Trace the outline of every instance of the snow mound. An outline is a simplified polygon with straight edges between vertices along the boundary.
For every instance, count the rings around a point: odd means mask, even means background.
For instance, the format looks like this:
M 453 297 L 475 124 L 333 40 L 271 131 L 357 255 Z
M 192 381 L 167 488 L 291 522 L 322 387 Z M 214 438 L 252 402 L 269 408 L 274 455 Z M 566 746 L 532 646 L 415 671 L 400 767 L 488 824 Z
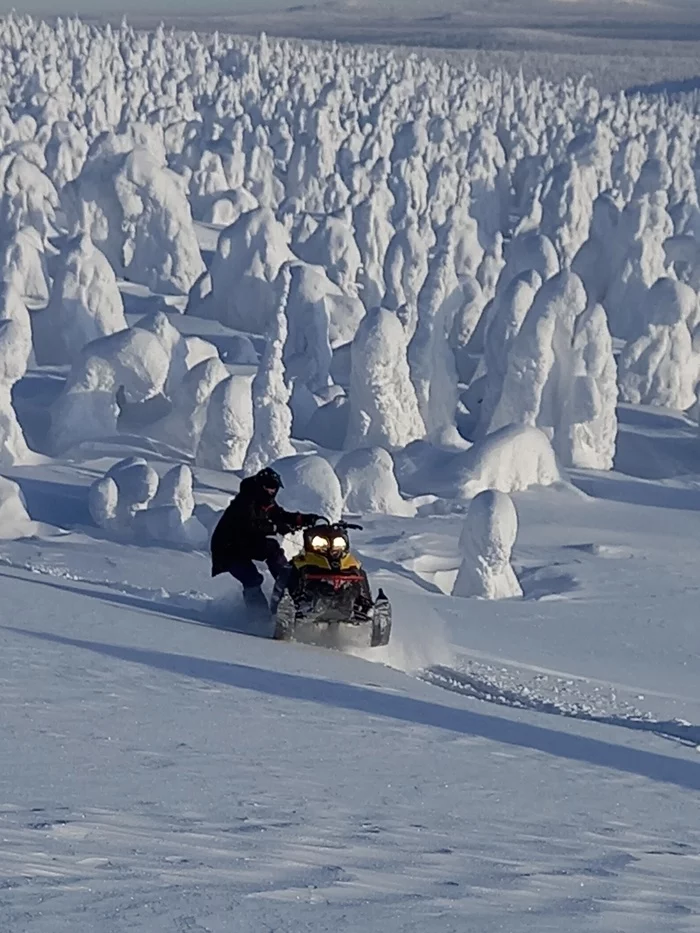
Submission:
M 130 457 L 116 463 L 106 474 L 92 485 L 89 494 L 89 507 L 92 518 L 99 527 L 110 529 L 129 529 L 136 513 L 148 506 L 157 491 L 159 479 L 157 472 L 141 457 Z
M 476 442 L 466 450 L 441 447 L 422 441 L 409 445 L 397 458 L 397 473 L 400 487 L 404 493 L 415 496 L 431 494 L 446 500 L 469 500 L 485 489 L 495 489 L 507 493 L 521 491 L 537 485 L 547 486 L 562 481 L 555 453 L 545 433 L 539 429 L 527 426 L 509 425 Z
M 89 496 L 90 513 L 97 526 L 122 538 L 188 548 L 201 548 L 207 545 L 209 533 L 194 515 L 193 477 L 189 467 L 182 465 L 175 466 L 160 479 L 156 471 L 141 457 L 130 457 L 117 463 L 101 478 L 91 485 Z
M 280 504 L 288 510 L 319 514 L 333 522 L 339 520 L 343 510 L 343 495 L 339 479 L 328 460 L 318 455 L 293 455 L 276 461 L 271 465 L 282 477 L 284 488 L 280 497 Z
M 205 527 L 194 515 L 195 502 L 193 492 L 193 476 L 189 466 L 180 465 L 174 467 L 162 477 L 155 494 L 146 508 L 135 513 L 132 528 L 134 533 L 154 542 L 173 546 L 198 549 L 206 547 L 209 539 L 209 532 Z
M 517 536 L 518 520 L 516 509 L 510 497 L 505 493 L 489 488 L 478 494 L 470 504 L 460 538 L 460 548 L 462 560 L 452 592 L 452 596 L 500 599 L 522 596 L 522 590 L 510 562 L 511 554 Z
M 523 490 L 536 485 L 547 486 L 562 480 L 554 451 L 546 435 L 538 429 L 526 426 L 510 425 L 487 436 L 462 454 L 458 454 L 448 469 L 456 481 L 460 499 L 470 499 L 483 489 L 494 489 L 507 493 Z
M 394 469 L 394 462 L 390 453 L 382 447 L 361 448 L 347 453 L 336 463 L 335 469 L 342 488 L 344 511 L 357 514 L 368 514 L 375 513 L 406 516 L 413 516 L 416 512 L 415 506 L 401 497 Z
M 63 390 L 52 406 L 49 441 L 54 451 L 59 454 L 84 441 L 112 436 L 117 433 L 117 425 L 120 412 L 120 398 L 126 403 L 140 404 L 164 395 L 171 368 L 172 346 L 164 343 L 157 334 L 142 327 L 135 327 L 94 341 L 83 348 L 70 372 Z

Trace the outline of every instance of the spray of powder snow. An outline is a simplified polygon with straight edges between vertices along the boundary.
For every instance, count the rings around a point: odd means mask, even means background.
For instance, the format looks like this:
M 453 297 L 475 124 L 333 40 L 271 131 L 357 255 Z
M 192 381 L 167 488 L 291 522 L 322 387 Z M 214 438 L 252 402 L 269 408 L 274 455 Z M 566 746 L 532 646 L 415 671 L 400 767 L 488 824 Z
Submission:
M 367 645 L 368 629 L 302 626 L 298 628 L 294 643 L 311 645 L 337 651 L 408 673 L 415 673 L 434 666 L 453 667 L 454 654 L 447 638 L 444 622 L 434 610 L 423 609 L 417 614 L 408 601 L 400 599 L 394 607 L 394 618 L 390 645 L 374 649 Z M 209 600 L 202 613 L 202 621 L 211 626 L 258 637 L 272 638 L 273 621 L 256 619 L 248 612 L 239 593 L 229 591 Z
M 454 652 L 448 638 L 444 622 L 435 610 L 422 606 L 420 612 L 416 612 L 415 605 L 408 599 L 398 599 L 394 602 L 392 594 L 393 620 L 392 633 L 389 645 L 377 648 L 347 646 L 346 653 L 408 673 L 415 673 L 437 665 L 452 667 L 454 660 Z

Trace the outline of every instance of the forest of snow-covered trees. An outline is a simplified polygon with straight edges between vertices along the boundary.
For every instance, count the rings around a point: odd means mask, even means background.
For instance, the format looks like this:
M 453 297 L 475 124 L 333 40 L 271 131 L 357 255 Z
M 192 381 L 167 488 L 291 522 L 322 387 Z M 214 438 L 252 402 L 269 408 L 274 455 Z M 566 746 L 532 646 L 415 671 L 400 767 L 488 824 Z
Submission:
M 506 492 L 557 479 L 559 466 L 610 470 L 615 460 L 618 400 L 694 411 L 700 371 L 700 167 L 695 97 L 601 95 L 590 81 L 546 82 L 378 49 L 176 34 L 161 27 L 150 34 L 60 19 L 55 26 L 11 15 L 0 24 L 0 163 L 2 258 L 0 345 L 0 465 L 22 464 L 40 455 L 72 456 L 85 442 L 128 431 L 175 450 L 188 465 L 245 472 L 311 452 L 338 469 L 347 498 L 401 514 L 412 507 L 400 494 L 465 499 L 490 486 Z M 34 367 L 54 367 L 64 378 L 41 431 L 26 431 L 12 388 Z M 185 319 L 215 322 L 228 343 L 193 335 Z M 94 499 L 99 516 L 115 515 L 115 492 L 106 480 Z

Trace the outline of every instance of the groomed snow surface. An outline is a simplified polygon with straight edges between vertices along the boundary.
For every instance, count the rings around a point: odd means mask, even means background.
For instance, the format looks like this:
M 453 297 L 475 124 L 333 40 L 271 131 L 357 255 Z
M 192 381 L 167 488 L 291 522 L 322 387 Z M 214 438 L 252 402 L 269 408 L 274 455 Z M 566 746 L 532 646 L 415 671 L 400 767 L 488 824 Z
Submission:
M 591 80 L 548 81 L 508 71 L 377 49 L 132 29 L 61 20 L 51 25 L 12 15 L 0 23 L 0 931 L 11 933 L 324 933 L 464 933 L 698 933 L 700 638 L 697 617 L 700 522 L 700 228 L 697 100 L 694 95 L 602 94 Z M 362 523 L 352 546 L 395 609 L 391 644 L 373 652 L 342 636 L 325 645 L 274 642 L 268 625 L 248 619 L 235 581 L 209 575 L 208 538 L 242 477 L 270 464 L 282 474 L 282 506 Z

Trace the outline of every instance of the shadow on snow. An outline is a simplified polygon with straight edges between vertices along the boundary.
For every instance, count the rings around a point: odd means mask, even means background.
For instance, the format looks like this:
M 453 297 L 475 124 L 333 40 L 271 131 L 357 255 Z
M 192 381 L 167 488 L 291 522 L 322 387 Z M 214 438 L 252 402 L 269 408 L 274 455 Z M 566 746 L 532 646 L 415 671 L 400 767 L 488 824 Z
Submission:
M 603 767 L 692 790 L 700 790 L 700 764 L 548 728 L 414 698 L 391 694 L 358 685 L 263 669 L 254 666 L 85 640 L 3 625 L 6 631 L 51 643 L 87 650 L 122 661 L 144 665 L 158 670 L 282 698 L 319 704 L 477 737 L 599 767 Z

